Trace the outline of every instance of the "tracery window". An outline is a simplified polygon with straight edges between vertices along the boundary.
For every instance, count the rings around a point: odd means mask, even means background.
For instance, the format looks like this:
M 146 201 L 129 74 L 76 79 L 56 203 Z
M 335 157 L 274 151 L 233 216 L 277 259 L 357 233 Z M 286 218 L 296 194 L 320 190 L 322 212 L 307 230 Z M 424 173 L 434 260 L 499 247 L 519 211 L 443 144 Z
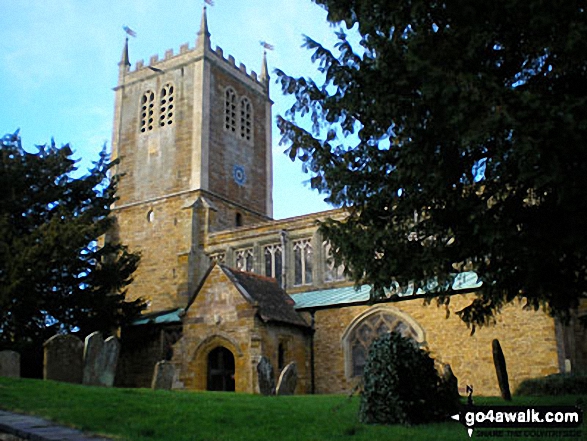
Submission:
M 294 258 L 294 285 L 297 286 L 311 284 L 312 282 L 312 267 L 313 253 L 311 239 L 304 239 L 293 242 Z
M 208 257 L 210 258 L 211 262 L 215 262 L 221 264 L 225 263 L 226 254 L 223 252 L 220 252 L 212 254 Z
M 173 123 L 174 95 L 174 88 L 171 83 L 167 83 L 161 90 L 160 101 L 160 107 L 159 124 L 162 128 L 166 125 L 170 125 Z
M 323 243 L 324 267 L 324 282 L 333 282 L 345 280 L 344 269 L 346 268 L 342 264 L 337 266 L 334 261 L 332 254 L 332 246 L 328 241 L 324 241 Z
M 237 124 L 236 107 L 237 101 L 236 92 L 231 88 L 227 88 L 225 91 L 224 116 L 225 116 L 225 129 L 235 133 L 237 128 Z
M 273 245 L 269 245 L 264 248 L 265 266 L 265 275 L 268 277 L 276 278 L 280 286 L 282 285 L 282 260 L 283 252 L 281 244 L 275 244 Z
M 154 116 L 154 109 L 155 95 L 153 91 L 149 90 L 143 94 L 141 98 L 140 119 L 140 132 L 142 133 L 153 130 Z
M 422 335 L 409 323 L 401 317 L 391 311 L 381 310 L 377 310 L 365 316 L 359 321 L 352 325 L 351 329 L 344 338 L 346 343 L 346 348 L 348 360 L 347 372 L 350 377 L 362 376 L 366 362 L 370 345 L 377 337 L 385 333 L 392 332 L 398 332 L 405 337 L 411 338 L 416 345 L 421 341 Z
M 235 251 L 235 262 L 237 269 L 241 271 L 254 272 L 254 256 L 252 247 L 251 248 L 243 249 Z
M 250 101 L 247 97 L 242 97 L 240 101 L 240 137 L 250 142 L 252 138 L 252 105 Z

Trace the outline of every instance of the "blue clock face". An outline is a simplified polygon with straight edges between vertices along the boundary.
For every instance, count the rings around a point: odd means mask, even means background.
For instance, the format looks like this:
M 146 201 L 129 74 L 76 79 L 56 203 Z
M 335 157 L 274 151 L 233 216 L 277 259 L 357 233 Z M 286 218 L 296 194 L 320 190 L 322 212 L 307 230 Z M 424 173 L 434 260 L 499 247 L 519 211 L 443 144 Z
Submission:
M 243 166 L 238 165 L 234 165 L 233 170 L 233 178 L 237 185 L 242 186 L 244 186 L 246 182 L 246 174 Z

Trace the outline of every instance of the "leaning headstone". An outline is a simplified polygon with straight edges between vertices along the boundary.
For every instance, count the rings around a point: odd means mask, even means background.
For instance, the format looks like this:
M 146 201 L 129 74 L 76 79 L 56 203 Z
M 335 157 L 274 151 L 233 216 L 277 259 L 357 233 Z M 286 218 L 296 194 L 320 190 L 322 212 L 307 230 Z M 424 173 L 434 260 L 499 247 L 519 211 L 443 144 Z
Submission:
M 117 365 L 120 352 L 120 343 L 116 337 L 112 336 L 104 341 L 103 352 L 103 359 L 102 370 L 99 374 L 99 385 L 108 387 L 112 387 L 114 383 Z
M 82 382 L 83 368 L 83 356 L 84 344 L 79 338 L 73 335 L 55 335 L 44 343 L 44 354 L 43 377 L 44 379 L 78 384 Z
M 266 356 L 262 356 L 257 366 L 258 382 L 259 390 L 262 395 L 275 395 L 275 378 L 273 368 L 270 361 Z
M 175 367 L 171 362 L 167 361 L 159 361 L 155 366 L 154 373 L 151 386 L 152 389 L 156 389 L 171 390 L 173 383 L 175 375 Z
M 84 355 L 83 384 L 88 385 L 112 387 L 114 383 L 116 368 L 120 351 L 120 342 L 113 336 L 104 341 L 100 332 L 94 332 L 86 337 Z
M 444 387 L 446 392 L 449 397 L 459 397 L 458 380 L 454 374 L 449 363 L 442 365 L 442 373 L 441 375 L 443 387 Z
M 100 332 L 94 332 L 86 337 L 83 358 L 84 362 L 83 377 L 83 384 L 88 385 L 99 385 L 98 377 L 102 369 L 103 361 L 102 362 L 104 341 Z
M 512 398 L 509 386 L 509 382 L 505 358 L 502 349 L 498 340 L 494 339 L 492 343 L 493 357 L 499 386 L 502 398 L 510 402 Z
M 7 350 L 3 351 L 0 351 L 0 377 L 5 377 L 20 378 L 20 354 L 14 351 Z
M 285 366 L 281 373 L 277 384 L 276 391 L 276 395 L 292 395 L 294 394 L 297 382 L 297 367 L 295 362 L 291 362 Z

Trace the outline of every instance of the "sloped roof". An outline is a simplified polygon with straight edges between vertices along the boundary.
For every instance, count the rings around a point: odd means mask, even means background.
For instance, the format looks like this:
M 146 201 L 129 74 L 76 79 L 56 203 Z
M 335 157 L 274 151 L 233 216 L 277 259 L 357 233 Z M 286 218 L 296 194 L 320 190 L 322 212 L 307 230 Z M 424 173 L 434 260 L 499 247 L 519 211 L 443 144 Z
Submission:
M 132 322 L 132 325 L 159 324 L 181 323 L 184 310 L 183 308 L 177 308 L 177 309 L 161 311 L 155 312 L 156 313 L 145 314 L 140 317 Z
M 355 303 L 363 303 L 369 300 L 371 287 L 368 285 L 362 285 L 358 291 L 354 286 L 348 286 L 329 289 L 305 292 L 291 295 L 291 297 L 295 302 L 294 309 L 314 308 L 319 307 L 347 305 Z
M 248 272 L 244 272 L 219 265 L 225 274 L 230 278 L 241 293 L 248 301 L 258 307 L 258 314 L 264 322 L 273 321 L 291 324 L 298 326 L 307 327 L 309 326 L 301 316 L 294 310 L 294 302 L 290 296 L 280 287 L 275 279 Z
M 368 285 L 362 285 L 358 290 L 353 286 L 348 286 L 326 289 L 310 291 L 291 295 L 295 303 L 294 307 L 296 310 L 355 304 L 369 302 L 371 287 Z M 450 289 L 455 293 L 473 290 L 482 286 L 482 282 L 475 272 L 470 271 L 456 274 Z M 413 286 L 409 286 L 402 289 L 398 289 L 392 293 L 388 290 L 384 291 L 389 297 L 394 293 L 398 298 L 411 298 L 422 295 L 427 293 L 423 289 L 419 288 L 415 294 Z M 438 285 L 432 280 L 429 287 L 434 288 Z

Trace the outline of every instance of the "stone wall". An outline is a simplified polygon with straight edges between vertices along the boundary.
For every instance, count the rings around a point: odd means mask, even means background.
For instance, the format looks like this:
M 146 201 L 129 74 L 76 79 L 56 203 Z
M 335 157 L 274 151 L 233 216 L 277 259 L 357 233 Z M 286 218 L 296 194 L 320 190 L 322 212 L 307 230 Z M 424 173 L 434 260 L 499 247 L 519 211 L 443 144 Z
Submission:
M 195 202 L 199 193 L 194 192 L 180 196 L 169 197 L 113 210 L 117 218 L 118 228 L 117 234 L 130 250 L 141 253 L 140 265 L 134 275 L 134 282 L 129 286 L 128 299 L 134 299 L 141 297 L 150 302 L 149 310 L 158 311 L 185 305 L 187 301 L 189 288 L 187 283 L 189 270 L 189 256 L 192 239 L 192 211 L 189 207 Z
M 209 190 L 231 201 L 238 201 L 251 211 L 264 214 L 268 212 L 267 199 L 267 189 L 271 183 L 268 176 L 267 151 L 266 134 L 267 120 L 270 120 L 270 115 L 266 115 L 265 105 L 267 97 L 259 93 L 259 91 L 236 78 L 232 73 L 213 64 L 211 68 L 210 83 L 210 98 L 211 104 L 210 115 L 209 174 Z M 237 123 L 241 117 L 238 102 L 241 98 L 245 97 L 249 99 L 253 109 L 252 140 L 248 141 L 240 137 L 238 126 L 236 133 L 225 129 L 224 118 L 224 109 L 225 91 L 229 86 L 236 92 L 237 100 Z M 234 178 L 234 166 L 242 167 L 245 173 L 245 179 L 238 184 Z
M 277 380 L 281 371 L 286 365 L 292 361 L 296 363 L 298 376 L 295 394 L 306 394 L 311 392 L 311 375 L 309 337 L 309 333 L 297 327 L 281 325 L 272 323 L 259 326 L 260 345 L 260 349 L 259 353 L 269 359 L 274 369 L 275 379 Z M 281 368 L 279 364 L 279 346 L 281 343 L 283 350 L 283 363 Z M 254 393 L 260 393 L 256 389 Z
M 174 346 L 174 356 L 172 360 L 179 370 L 179 379 L 186 389 L 199 390 L 207 390 L 208 356 L 212 350 L 220 346 L 225 347 L 233 354 L 235 362 L 235 391 L 240 392 L 257 393 L 257 374 L 256 367 L 262 355 L 269 357 L 274 367 L 277 368 L 277 352 L 280 339 L 288 344 L 286 356 L 288 361 L 295 361 L 300 365 L 301 377 L 298 388 L 299 392 L 307 392 L 308 369 L 306 357 L 307 340 L 304 331 L 288 326 L 262 322 L 256 315 L 256 308 L 244 298 L 219 266 L 215 266 L 206 278 L 196 298 L 187 311 L 184 319 L 183 336 Z
M 450 308 L 451 314 L 447 319 L 444 308 L 439 308 L 433 303 L 427 306 L 419 299 L 376 305 L 370 308 L 383 307 L 406 314 L 423 328 L 425 342 L 432 356 L 445 363 L 449 363 L 458 379 L 461 391 L 468 383 L 475 387 L 475 394 L 496 396 L 500 394 L 492 357 L 491 341 L 495 338 L 499 339 L 505 355 L 512 392 L 523 379 L 548 375 L 558 372 L 557 351 L 554 320 L 541 312 L 523 310 L 521 305 L 510 305 L 504 308 L 495 325 L 477 329 L 474 335 L 470 335 L 470 330 L 455 313 L 469 303 L 473 298 L 472 294 L 452 296 Z M 358 380 L 347 377 L 345 370 L 345 353 L 342 340 L 343 334 L 354 318 L 371 307 L 365 306 L 354 306 L 319 310 L 315 312 L 316 393 L 335 393 L 348 392 Z

